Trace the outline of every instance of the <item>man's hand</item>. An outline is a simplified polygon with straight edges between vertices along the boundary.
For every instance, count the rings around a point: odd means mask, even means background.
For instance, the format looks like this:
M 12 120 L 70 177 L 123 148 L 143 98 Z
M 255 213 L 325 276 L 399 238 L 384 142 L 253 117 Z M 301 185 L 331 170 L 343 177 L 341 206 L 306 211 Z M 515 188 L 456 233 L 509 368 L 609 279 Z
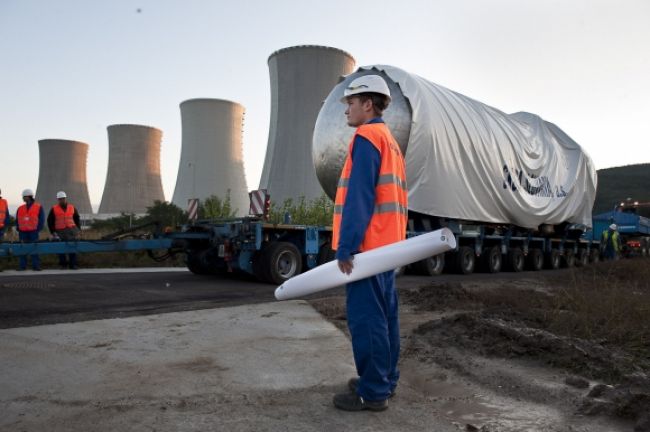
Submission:
M 350 275 L 354 266 L 353 263 L 353 258 L 349 258 L 351 259 L 345 261 L 343 260 L 338 260 L 338 266 L 342 273 L 344 273 L 348 275 Z

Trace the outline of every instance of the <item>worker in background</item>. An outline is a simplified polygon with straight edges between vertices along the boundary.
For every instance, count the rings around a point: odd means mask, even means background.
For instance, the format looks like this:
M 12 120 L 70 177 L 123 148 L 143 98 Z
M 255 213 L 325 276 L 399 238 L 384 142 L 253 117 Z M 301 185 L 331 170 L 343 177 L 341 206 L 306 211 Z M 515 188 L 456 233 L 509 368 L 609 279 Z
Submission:
M 8 204 L 6 200 L 2 198 L 0 189 L 0 242 L 3 242 L 4 235 L 9 226 L 10 222 L 10 216 L 8 206 Z M 0 273 L 4 270 L 0 267 Z
M 611 260 L 616 260 L 619 258 L 622 247 L 619 233 L 618 233 L 616 224 L 611 224 L 607 230 L 603 231 L 601 238 L 600 250 L 602 255 L 604 259 Z
M 45 220 L 44 212 L 41 205 L 34 200 L 34 192 L 30 189 L 25 189 L 22 194 L 24 203 L 18 208 L 16 216 L 16 224 L 19 235 L 19 240 L 24 243 L 30 243 L 37 242 L 39 237 L 40 232 L 43 228 Z M 41 271 L 39 254 L 31 254 L 32 266 L 34 271 Z M 27 264 L 27 257 L 23 255 L 19 257 L 19 270 L 22 271 L 26 270 Z
M 67 203 L 67 194 L 63 191 L 59 191 L 56 196 L 58 203 L 52 207 L 48 215 L 47 221 L 49 230 L 54 240 L 73 241 L 78 240 L 80 229 L 80 218 L 77 209 L 71 204 Z M 75 253 L 70 253 L 66 258 L 66 254 L 58 254 L 60 269 L 67 269 L 68 267 L 73 270 L 78 269 L 77 262 L 77 257 Z
M 6 231 L 9 227 L 10 221 L 10 216 L 8 206 L 8 204 L 6 200 L 2 198 L 2 194 L 0 189 L 0 241 L 2 241 Z
M 346 114 L 349 126 L 357 128 L 351 142 L 338 185 L 335 202 L 332 245 L 335 250 L 339 268 L 344 273 L 349 274 L 354 271 L 354 253 L 370 250 L 405 239 L 407 219 L 407 190 L 404 158 L 396 141 L 382 119 L 382 114 L 390 102 L 390 91 L 384 79 L 377 75 L 365 75 L 352 81 L 345 91 L 341 101 L 347 105 Z M 387 401 L 394 393 L 399 378 L 398 363 L 400 345 L 398 311 L 398 300 L 393 270 L 347 284 L 346 292 L 347 317 L 358 378 L 349 379 L 347 392 L 335 395 L 333 401 L 337 408 L 350 411 L 372 410 L 381 411 L 388 407 Z

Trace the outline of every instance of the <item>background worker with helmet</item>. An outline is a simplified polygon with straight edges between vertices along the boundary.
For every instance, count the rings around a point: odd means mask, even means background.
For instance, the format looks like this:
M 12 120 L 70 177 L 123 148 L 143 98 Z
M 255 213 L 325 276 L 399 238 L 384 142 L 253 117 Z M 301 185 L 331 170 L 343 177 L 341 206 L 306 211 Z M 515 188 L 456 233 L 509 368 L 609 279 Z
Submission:
M 9 211 L 8 204 L 6 200 L 2 198 L 0 189 L 0 241 L 2 241 L 5 233 L 9 226 L 10 222 L 10 216 Z
M 5 233 L 9 226 L 10 222 L 10 216 L 8 206 L 8 204 L 6 200 L 2 198 L 0 189 L 0 242 L 2 241 Z M 3 270 L 0 266 L 0 272 Z
M 80 217 L 76 208 L 67 202 L 67 194 L 63 191 L 59 191 L 56 196 L 59 203 L 52 207 L 48 215 L 47 221 L 49 230 L 55 240 L 72 241 L 78 240 L 81 226 L 80 223 Z M 77 257 L 75 253 L 70 253 L 67 260 L 66 254 L 58 254 L 60 267 L 63 269 L 69 268 L 74 270 L 78 269 L 77 261 Z
M 621 240 L 619 234 L 617 230 L 618 229 L 616 224 L 611 224 L 607 230 L 603 231 L 601 238 L 600 249 L 601 254 L 604 259 L 611 260 L 616 260 L 619 258 L 622 248 Z
M 405 162 L 399 146 L 381 117 L 390 102 L 390 91 L 384 79 L 377 75 L 365 75 L 353 80 L 345 90 L 341 101 L 347 105 L 346 113 L 348 125 L 357 128 L 352 139 L 336 192 L 332 242 L 340 270 L 348 275 L 354 270 L 354 253 L 370 250 L 405 239 L 408 212 Z M 387 408 L 387 399 L 394 394 L 398 379 L 399 337 L 398 301 L 394 281 L 394 270 L 348 284 L 346 288 L 347 319 L 351 335 L 353 351 L 358 377 L 350 379 L 348 386 L 350 391 L 335 395 L 333 402 L 337 408 L 350 411 L 372 410 L 381 411 Z
M 19 240 L 24 243 L 30 243 L 38 241 L 40 231 L 43 229 L 45 218 L 44 212 L 41 205 L 34 200 L 34 192 L 30 189 L 25 189 L 22 194 L 24 203 L 18 208 L 16 216 L 16 226 L 19 233 Z M 31 255 L 32 267 L 34 271 L 40 271 L 40 257 L 36 254 Z M 27 256 L 19 256 L 19 270 L 22 271 L 26 270 L 27 264 Z

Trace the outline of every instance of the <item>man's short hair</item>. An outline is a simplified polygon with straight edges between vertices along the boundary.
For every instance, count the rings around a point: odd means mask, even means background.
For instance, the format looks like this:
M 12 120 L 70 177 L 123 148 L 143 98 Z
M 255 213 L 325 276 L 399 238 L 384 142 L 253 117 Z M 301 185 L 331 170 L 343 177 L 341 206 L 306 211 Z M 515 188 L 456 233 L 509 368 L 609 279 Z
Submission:
M 357 95 L 360 99 L 362 103 L 367 100 L 371 100 L 375 111 L 380 116 L 388 106 L 389 102 L 388 101 L 388 97 L 382 94 L 377 93 L 373 93 L 367 92 L 369 93 L 361 93 Z

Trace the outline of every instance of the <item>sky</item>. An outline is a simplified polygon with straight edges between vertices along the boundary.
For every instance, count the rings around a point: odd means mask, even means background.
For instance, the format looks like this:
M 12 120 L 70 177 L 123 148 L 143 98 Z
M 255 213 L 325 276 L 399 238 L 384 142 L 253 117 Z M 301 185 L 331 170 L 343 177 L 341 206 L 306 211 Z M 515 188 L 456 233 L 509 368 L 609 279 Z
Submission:
M 276 49 L 306 44 L 336 47 L 353 54 L 358 65 L 385 64 L 400 67 L 505 112 L 529 111 L 559 126 L 588 152 L 598 169 L 650 161 L 650 0 L 486 0 L 316 1 L 94 0 L 0 0 L 0 190 L 12 207 L 19 203 L 22 189 L 37 187 L 39 158 L 38 139 L 53 138 L 77 140 L 89 143 L 87 179 L 91 201 L 96 208 L 101 200 L 108 161 L 107 125 L 124 123 L 154 126 L 162 130 L 161 167 L 165 198 L 172 199 L 181 151 L 180 102 L 193 98 L 219 98 L 240 102 L 246 109 L 243 142 L 246 174 L 249 190 L 258 188 L 267 144 L 270 116 L 270 89 L 267 59 Z

